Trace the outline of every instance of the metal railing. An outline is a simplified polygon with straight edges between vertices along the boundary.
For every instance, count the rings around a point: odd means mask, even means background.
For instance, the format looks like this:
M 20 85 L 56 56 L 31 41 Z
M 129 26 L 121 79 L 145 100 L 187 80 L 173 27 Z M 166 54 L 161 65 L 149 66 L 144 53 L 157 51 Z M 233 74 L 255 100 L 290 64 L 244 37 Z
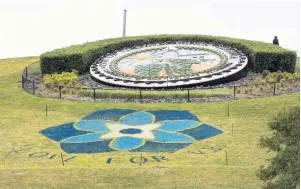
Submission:
M 34 95 L 44 97 L 77 100 L 110 101 L 117 101 L 145 103 L 164 102 L 193 102 L 224 101 L 237 99 L 265 97 L 278 95 L 287 93 L 300 91 L 300 84 L 299 80 L 291 82 L 281 83 L 267 83 L 244 85 L 236 85 L 223 87 L 217 86 L 202 87 L 200 88 L 158 90 L 142 89 L 109 88 L 98 87 L 92 88 L 74 87 L 58 85 L 44 85 L 42 79 L 42 75 L 40 71 L 39 62 L 37 62 L 26 67 L 22 72 L 22 88 L 26 91 Z

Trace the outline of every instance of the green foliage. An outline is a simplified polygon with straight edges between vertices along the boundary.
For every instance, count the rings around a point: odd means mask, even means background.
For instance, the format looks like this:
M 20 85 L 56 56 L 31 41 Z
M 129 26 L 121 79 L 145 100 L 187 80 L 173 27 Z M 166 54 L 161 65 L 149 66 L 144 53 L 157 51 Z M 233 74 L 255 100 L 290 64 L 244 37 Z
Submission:
M 265 79 L 270 73 L 270 71 L 268 70 L 263 70 L 262 73 L 262 78 Z
M 277 81 L 275 82 L 280 82 L 281 79 L 284 79 L 284 74 L 281 72 L 277 72 L 275 80 Z
M 61 92 L 63 93 L 61 94 L 67 94 L 68 90 L 65 88 L 63 88 Z
M 40 56 L 41 66 L 41 70 L 43 74 L 60 73 L 64 71 L 70 72 L 73 68 L 79 71 L 79 73 L 83 73 L 89 70 L 89 66 L 98 58 L 114 51 L 135 46 L 139 46 L 156 43 L 167 42 L 176 42 L 180 41 L 185 42 L 203 42 L 227 45 L 240 50 L 248 56 L 250 68 L 257 72 L 264 70 L 279 71 L 277 70 L 292 72 L 294 71 L 296 62 L 296 53 L 272 44 L 262 42 L 224 37 L 204 35 L 153 35 L 149 36 L 142 36 L 122 38 L 108 39 L 92 42 L 85 43 L 80 45 L 74 45 L 69 47 L 58 49 L 45 53 Z
M 280 82 L 282 87 L 284 84 L 285 83 L 291 83 L 300 79 L 300 75 L 298 73 L 280 72 L 281 71 L 275 72 L 270 72 L 266 70 L 264 70 L 261 75 L 261 77 L 258 77 L 256 78 L 254 83 L 256 84 L 260 84 L 268 82 L 268 83 L 272 83 L 276 82 L 278 83 Z
M 269 75 L 265 78 L 265 80 L 266 82 L 271 83 L 276 82 L 276 80 L 275 75 L 271 74 Z
M 139 99 L 140 95 L 140 91 L 138 90 L 104 90 L 98 89 L 95 93 L 96 98 L 126 98 Z M 179 91 L 143 91 L 142 89 L 142 95 L 143 99 L 163 99 L 167 98 L 180 99 L 187 99 L 187 90 Z M 215 89 L 211 90 L 190 90 L 190 97 L 193 98 L 216 97 L 221 97 L 228 96 L 232 94 L 232 90 L 230 89 Z M 93 90 L 83 90 L 79 92 L 79 96 L 89 97 L 93 98 L 94 92 Z
M 244 83 L 244 85 L 250 85 L 252 83 L 248 80 L 245 80 Z
M 287 86 L 287 85 L 285 81 L 281 81 L 280 84 L 281 87 L 283 88 Z
M 75 86 L 76 89 L 81 89 L 82 87 L 83 86 L 79 83 L 78 82 Z
M 255 80 L 255 84 L 262 84 L 264 82 L 261 78 L 257 77 Z
M 162 69 L 163 68 L 161 64 L 148 64 L 146 65 L 139 65 L 135 67 L 135 72 L 139 73 L 140 75 L 140 76 L 148 78 L 158 77 L 159 74 Z
M 276 156 L 269 161 L 269 165 L 266 167 L 261 167 L 260 172 L 258 176 L 261 180 L 266 181 L 265 189 L 295 189 L 299 187 L 300 171 L 300 107 L 293 107 L 280 113 L 274 119 L 269 122 L 269 126 L 274 132 L 272 136 L 268 137 L 262 137 L 260 143 L 261 147 L 267 148 L 271 151 L 276 152 Z
M 80 85 L 77 74 L 78 72 L 76 70 L 72 70 L 72 72 L 63 72 L 60 74 L 55 73 L 53 74 L 48 74 L 44 75 L 43 80 L 44 84 L 47 85 L 61 85 L 70 87 L 78 85 Z
M 297 57 L 295 68 L 295 73 L 300 73 L 300 57 Z
M 119 188 L 136 189 L 147 188 L 170 189 L 178 188 L 185 189 L 199 188 L 224 189 L 258 189 L 261 185 L 255 174 L 256 169 L 261 164 L 263 159 L 272 157 L 257 147 L 258 135 L 270 132 L 265 124 L 274 112 L 300 102 L 300 93 L 294 93 L 259 99 L 203 103 L 187 103 L 183 104 L 171 103 L 151 103 L 147 104 L 131 103 L 117 103 L 63 100 L 38 98 L 25 92 L 16 84 L 20 79 L 19 71 L 29 64 L 38 60 L 33 58 L 29 59 L 19 58 L 18 59 L 0 60 L 0 75 L 1 79 L 0 86 L 0 97 L 1 111 L 0 134 L 3 140 L 0 148 L 2 158 L 0 165 L 0 188 L 10 189 L 21 188 L 27 189 L 56 188 Z M 140 153 L 126 152 L 113 152 L 102 154 L 69 154 L 62 152 L 65 160 L 75 156 L 76 158 L 66 161 L 63 168 L 60 156 L 56 155 L 53 159 L 48 159 L 54 154 L 59 153 L 61 149 L 59 143 L 50 142 L 38 132 L 48 127 L 68 122 L 74 121 L 99 109 L 113 109 L 111 108 L 134 109 L 139 111 L 162 110 L 187 110 L 196 115 L 204 122 L 224 131 L 221 135 L 196 143 L 175 153 L 143 153 L 143 157 L 146 157 L 149 161 L 141 166 L 129 162 L 130 158 L 134 157 L 136 162 L 140 162 Z M 222 147 L 221 151 L 206 154 L 194 154 L 187 151 L 192 150 L 199 150 L 204 152 L 204 147 Z M 49 152 L 48 156 L 28 158 L 28 154 L 42 151 L 38 155 Z M 152 159 L 153 155 L 166 156 L 166 161 L 157 162 Z M 225 165 L 225 151 L 227 149 L 229 165 Z M 110 166 L 105 163 L 108 157 L 114 158 Z M 231 118 L 228 117 L 225 110 L 230 105 Z M 45 117 L 45 104 L 48 104 L 48 118 Z M 231 125 L 234 121 L 234 138 L 231 134 Z M 4 159 L 5 155 L 16 147 L 15 152 L 13 152 Z M 200 92 L 211 92 L 214 90 L 201 90 Z M 230 95 L 234 91 L 228 90 Z M 140 91 L 135 91 L 138 95 Z
M 299 73 L 294 73 L 293 76 L 294 81 L 295 80 L 299 80 L 300 78 L 300 77 Z

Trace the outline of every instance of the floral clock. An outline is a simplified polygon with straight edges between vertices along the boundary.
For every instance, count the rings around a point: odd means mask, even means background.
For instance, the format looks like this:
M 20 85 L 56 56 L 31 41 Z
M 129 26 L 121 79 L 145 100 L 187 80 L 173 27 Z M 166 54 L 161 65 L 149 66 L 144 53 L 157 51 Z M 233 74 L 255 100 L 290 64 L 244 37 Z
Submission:
M 151 152 L 173 152 L 186 147 L 196 141 L 219 135 L 222 131 L 211 126 L 201 122 L 196 116 L 187 111 L 162 110 L 152 111 L 139 111 L 128 109 L 106 109 L 97 111 L 84 117 L 78 121 L 64 124 L 45 129 L 39 132 L 52 140 L 60 143 L 62 150 L 68 153 L 98 153 L 116 151 Z

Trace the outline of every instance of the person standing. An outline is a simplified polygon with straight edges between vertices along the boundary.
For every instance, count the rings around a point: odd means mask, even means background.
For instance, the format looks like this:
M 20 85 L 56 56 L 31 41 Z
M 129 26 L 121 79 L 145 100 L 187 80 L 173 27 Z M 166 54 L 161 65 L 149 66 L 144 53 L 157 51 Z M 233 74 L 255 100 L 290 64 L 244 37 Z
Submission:
M 273 40 L 273 44 L 275 45 L 279 45 L 279 42 L 277 36 L 275 36 Z

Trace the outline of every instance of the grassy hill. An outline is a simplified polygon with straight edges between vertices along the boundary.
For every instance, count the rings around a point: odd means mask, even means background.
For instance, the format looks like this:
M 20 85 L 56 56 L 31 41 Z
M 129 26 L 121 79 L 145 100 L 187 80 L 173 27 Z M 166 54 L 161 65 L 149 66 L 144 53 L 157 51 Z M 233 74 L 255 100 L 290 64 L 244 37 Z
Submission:
M 265 160 L 273 155 L 258 147 L 260 135 L 268 135 L 272 132 L 267 128 L 267 123 L 280 109 L 299 104 L 299 93 L 295 93 L 268 98 L 239 100 L 229 102 L 211 103 L 165 104 L 100 103 L 66 101 L 58 99 L 49 99 L 32 96 L 21 89 L 21 81 L 20 72 L 27 65 L 38 60 L 37 57 L 6 59 L 0 60 L 0 100 L 1 108 L 0 137 L 1 141 L 0 150 L 0 188 L 115 188 L 160 188 L 164 189 L 203 188 L 215 189 L 222 188 L 236 189 L 247 188 L 253 189 L 260 188 L 261 184 L 255 175 L 260 165 L 264 164 Z M 141 165 L 132 163 L 128 160 L 133 157 L 139 159 L 142 153 L 126 152 L 116 152 L 97 154 L 64 154 L 65 163 L 63 167 L 60 156 L 61 150 L 59 144 L 51 141 L 39 133 L 40 130 L 53 126 L 74 121 L 96 110 L 106 108 L 127 108 L 141 110 L 151 110 L 164 109 L 187 110 L 196 115 L 201 121 L 209 124 L 223 131 L 223 134 L 204 140 L 199 141 L 185 148 L 174 153 L 143 153 L 142 155 L 150 161 Z M 150 156 L 165 156 L 166 160 L 157 162 Z M 44 111 L 47 103 L 49 111 L 47 118 Z M 214 153 L 209 147 L 223 149 Z M 230 105 L 230 117 L 227 116 L 227 109 Z M 106 164 L 108 158 L 112 158 L 112 163 Z M 234 124 L 234 134 L 232 137 L 232 124 Z M 202 150 L 205 154 L 199 154 L 197 150 Z M 226 150 L 228 157 L 228 166 L 226 162 Z

